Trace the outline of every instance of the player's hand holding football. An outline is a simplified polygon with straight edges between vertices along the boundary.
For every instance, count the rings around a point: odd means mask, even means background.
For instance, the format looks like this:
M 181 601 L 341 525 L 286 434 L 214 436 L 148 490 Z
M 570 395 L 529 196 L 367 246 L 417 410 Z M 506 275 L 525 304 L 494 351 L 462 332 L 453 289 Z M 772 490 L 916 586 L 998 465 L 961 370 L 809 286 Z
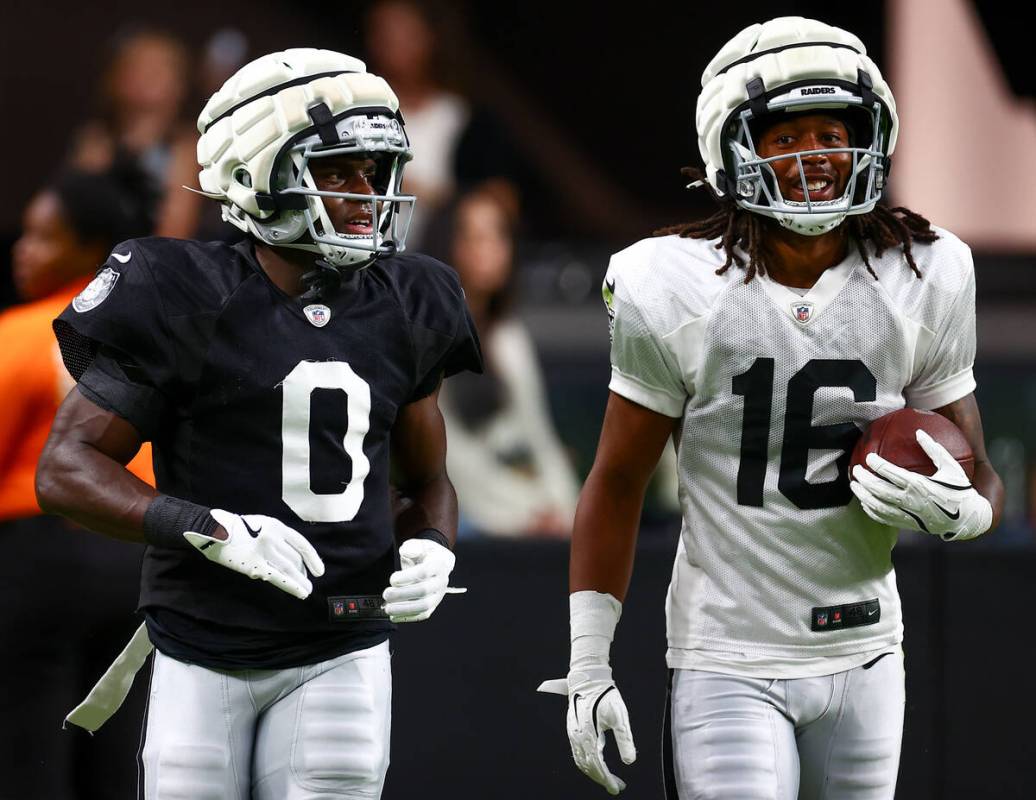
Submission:
M 635 762 L 636 754 L 627 708 L 613 680 L 609 659 L 610 644 L 622 605 L 611 595 L 585 591 L 570 595 L 572 638 L 572 652 L 570 670 L 567 678 L 544 681 L 537 691 L 568 696 L 567 731 L 575 763 L 582 772 L 615 796 L 627 787 L 625 782 L 610 771 L 604 759 L 605 732 L 612 729 L 622 761 L 627 764 Z
M 917 430 L 916 439 L 937 468 L 930 478 L 901 468 L 874 453 L 868 454 L 866 462 L 873 474 L 859 465 L 854 468 L 851 489 L 860 501 L 864 511 L 875 521 L 895 527 L 922 531 L 938 535 L 945 540 L 961 540 L 973 538 L 986 532 L 992 524 L 992 506 L 972 485 L 963 469 L 950 453 L 923 430 Z
M 455 564 L 455 556 L 449 549 L 430 539 L 413 538 L 403 542 L 399 549 L 401 568 L 390 576 L 390 586 L 383 591 L 384 609 L 392 622 L 414 622 L 426 620 L 430 617 L 448 591 L 464 591 L 448 588 L 449 578 Z
M 210 514 L 228 534 L 226 540 L 188 530 L 183 537 L 210 560 L 251 578 L 265 581 L 300 599 L 308 598 L 313 588 L 306 571 L 316 577 L 323 575 L 324 565 L 318 553 L 304 536 L 276 519 L 261 515 L 240 515 L 214 508 Z

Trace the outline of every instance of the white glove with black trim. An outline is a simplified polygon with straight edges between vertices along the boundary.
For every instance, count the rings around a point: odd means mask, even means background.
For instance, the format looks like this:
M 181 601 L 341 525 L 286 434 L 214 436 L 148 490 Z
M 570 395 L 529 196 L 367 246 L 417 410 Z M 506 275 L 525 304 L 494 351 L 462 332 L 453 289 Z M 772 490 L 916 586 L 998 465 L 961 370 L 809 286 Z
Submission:
M 183 533 L 184 538 L 210 560 L 253 579 L 263 580 L 300 599 L 308 598 L 313 588 L 305 569 L 316 578 L 324 574 L 324 564 L 313 546 L 303 535 L 274 518 L 262 515 L 239 515 L 219 509 L 211 509 L 211 515 L 227 532 L 228 538 L 224 540 L 196 532 L 188 531 Z
M 992 523 L 992 507 L 988 500 L 979 494 L 970 482 L 961 466 L 948 451 L 923 430 L 917 430 L 917 440 L 938 470 L 929 478 L 901 468 L 874 453 L 867 455 L 867 464 L 873 474 L 859 465 L 854 468 L 850 487 L 860 502 L 865 513 L 875 521 L 897 528 L 918 530 L 940 536 L 944 540 L 962 540 L 974 538 L 988 531 Z
M 627 708 L 613 680 L 609 660 L 610 646 L 621 610 L 621 604 L 613 595 L 590 591 L 583 591 L 570 594 L 571 654 L 570 670 L 567 678 L 544 681 L 537 691 L 568 696 L 567 731 L 574 761 L 582 772 L 601 785 L 613 796 L 626 788 L 625 782 L 610 771 L 604 759 L 605 732 L 612 729 L 622 761 L 626 764 L 635 762 L 636 754 Z
M 447 548 L 432 540 L 415 538 L 404 541 L 399 548 L 401 568 L 390 576 L 390 586 L 383 591 L 384 609 L 392 622 L 413 622 L 426 620 L 430 617 L 447 593 L 461 593 L 467 590 L 448 586 L 449 578 L 455 564 L 455 555 Z

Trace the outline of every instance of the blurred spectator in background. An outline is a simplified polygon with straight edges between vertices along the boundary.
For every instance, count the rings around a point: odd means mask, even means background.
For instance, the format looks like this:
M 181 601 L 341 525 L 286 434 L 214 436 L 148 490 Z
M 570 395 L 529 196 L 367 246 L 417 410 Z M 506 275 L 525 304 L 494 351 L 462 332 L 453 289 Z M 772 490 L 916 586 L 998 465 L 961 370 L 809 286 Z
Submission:
M 203 45 L 197 71 L 196 97 L 188 112 L 200 111 L 210 97 L 216 93 L 230 77 L 247 62 L 250 48 L 247 36 L 238 28 L 221 28 L 211 35 Z M 234 243 L 244 238 L 244 234 L 237 228 L 223 221 L 221 203 L 203 202 L 199 211 L 198 223 L 192 238 L 207 241 L 219 240 Z M 190 180 L 183 183 L 187 186 L 198 188 L 197 166 L 194 165 Z M 181 187 L 173 187 L 175 191 L 185 192 Z
M 407 165 L 403 189 L 418 197 L 407 241 L 412 250 L 421 250 L 427 226 L 451 201 L 458 190 L 492 181 L 499 198 L 508 204 L 508 212 L 516 216 L 518 209 L 518 192 L 509 178 L 514 169 L 512 152 L 500 135 L 491 117 L 473 106 L 469 99 L 443 86 L 443 53 L 432 5 L 411 0 L 382 0 L 373 6 L 367 18 L 366 45 L 371 70 L 385 78 L 397 94 L 415 159 Z
M 510 312 L 513 299 L 514 225 L 506 200 L 485 189 L 461 197 L 455 212 L 450 262 L 457 270 L 482 342 L 486 369 L 485 376 L 456 376 L 441 390 L 440 401 L 448 433 L 447 468 L 456 489 L 464 527 L 495 536 L 545 535 L 569 536 L 578 494 L 576 478 L 553 428 L 535 348 L 526 327 Z
M 196 131 L 183 119 L 184 105 L 190 96 L 191 65 L 186 48 L 178 39 L 155 29 L 142 29 L 118 38 L 101 83 L 98 115 L 79 129 L 74 138 L 70 160 L 75 168 L 92 172 L 105 172 L 126 163 L 133 164 L 148 176 L 148 184 L 140 199 L 149 215 L 155 235 L 183 238 L 195 234 L 201 208 L 201 198 L 181 188 L 197 184 Z
M 412 217 L 408 240 L 414 248 L 419 250 L 426 222 L 452 198 L 456 188 L 454 158 L 457 144 L 470 117 L 470 107 L 465 99 L 442 88 L 437 62 L 437 38 L 423 6 L 404 0 L 385 0 L 373 6 L 367 18 L 366 48 L 373 63 L 373 71 L 386 79 L 397 94 L 415 159 L 407 165 L 403 189 L 418 196 L 419 202 Z
M 0 563 L 0 720 L 0 773 L 4 774 L 3 798 L 110 798 L 134 796 L 136 765 L 120 745 L 137 734 L 140 715 L 128 714 L 120 729 L 91 740 L 61 731 L 61 720 L 103 672 L 113 650 L 119 649 L 137 626 L 134 618 L 140 557 L 137 548 L 84 533 L 59 518 L 42 516 L 33 491 L 35 467 L 60 402 L 74 384 L 62 364 L 51 328 L 52 319 L 82 290 L 116 243 L 147 231 L 132 187 L 120 183 L 114 175 L 70 172 L 33 197 L 24 215 L 23 230 L 13 249 L 13 277 L 19 294 L 29 302 L 0 313 L 0 526 L 4 557 Z M 149 448 L 130 464 L 136 475 L 153 484 Z
M 197 88 L 199 101 L 197 105 L 199 109 L 203 107 L 206 101 L 222 87 L 224 83 L 248 61 L 249 43 L 245 34 L 237 28 L 221 28 L 210 36 L 202 49 L 202 54 L 198 69 Z
M 63 367 L 50 323 L 87 284 L 117 242 L 147 233 L 147 223 L 136 203 L 132 172 L 120 181 L 115 174 L 97 175 L 71 171 L 37 194 L 31 201 L 24 215 L 23 231 L 13 248 L 13 279 L 19 295 L 29 302 L 0 313 L 0 401 L 4 410 L 0 417 L 0 520 L 39 514 L 33 487 L 36 462 L 59 404 L 74 383 Z

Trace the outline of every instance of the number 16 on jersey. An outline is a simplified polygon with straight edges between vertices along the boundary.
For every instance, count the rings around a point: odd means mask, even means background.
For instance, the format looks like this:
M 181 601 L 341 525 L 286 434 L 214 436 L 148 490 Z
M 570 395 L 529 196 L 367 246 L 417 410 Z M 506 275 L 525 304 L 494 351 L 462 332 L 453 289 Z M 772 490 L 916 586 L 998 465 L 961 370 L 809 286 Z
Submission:
M 816 391 L 822 387 L 846 387 L 852 391 L 855 402 L 875 401 L 877 384 L 874 376 L 861 360 L 813 359 L 792 376 L 787 387 L 778 487 L 781 493 L 801 510 L 847 506 L 852 496 L 849 486 L 848 464 L 853 447 L 861 434 L 859 428 L 851 422 L 817 425 L 812 423 Z M 774 358 L 755 358 L 750 369 L 732 379 L 732 393 L 744 397 L 744 405 L 739 466 L 737 480 L 737 503 L 741 505 L 762 507 L 766 472 L 774 389 Z M 811 483 L 806 478 L 808 458 L 810 449 L 842 450 L 836 461 L 837 477 L 827 482 Z

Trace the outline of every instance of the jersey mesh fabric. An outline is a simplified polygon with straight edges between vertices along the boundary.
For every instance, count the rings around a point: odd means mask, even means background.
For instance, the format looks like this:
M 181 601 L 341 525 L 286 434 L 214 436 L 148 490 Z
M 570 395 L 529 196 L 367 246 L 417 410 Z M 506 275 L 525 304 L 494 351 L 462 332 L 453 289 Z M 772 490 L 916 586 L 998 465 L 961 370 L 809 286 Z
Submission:
M 916 279 L 897 250 L 871 259 L 877 282 L 854 253 L 802 297 L 762 276 L 745 285 L 741 269 L 714 275 L 723 258 L 712 242 L 666 237 L 639 243 L 614 257 L 607 277 L 615 286 L 612 390 L 657 411 L 682 418 L 677 441 L 683 527 L 667 603 L 670 664 L 678 667 L 680 650 L 713 651 L 794 660 L 861 653 L 897 643 L 902 639 L 901 613 L 891 561 L 895 532 L 868 519 L 849 491 L 846 464 L 860 427 L 905 405 L 905 392 L 924 394 L 931 407 L 951 402 L 973 390 L 974 324 L 973 275 L 969 251 L 951 234 L 941 231 L 938 243 L 914 248 L 924 279 Z M 877 623 L 812 631 L 812 609 L 875 600 L 881 604 Z M 752 435 L 758 439 L 757 476 L 743 475 L 744 495 L 739 503 L 739 476 L 753 456 Z M 841 426 L 840 440 L 823 442 L 824 426 Z M 755 423 L 745 423 L 747 409 L 756 411 Z M 805 302 L 807 321 L 795 318 Z M 682 387 L 682 403 L 672 402 Z

